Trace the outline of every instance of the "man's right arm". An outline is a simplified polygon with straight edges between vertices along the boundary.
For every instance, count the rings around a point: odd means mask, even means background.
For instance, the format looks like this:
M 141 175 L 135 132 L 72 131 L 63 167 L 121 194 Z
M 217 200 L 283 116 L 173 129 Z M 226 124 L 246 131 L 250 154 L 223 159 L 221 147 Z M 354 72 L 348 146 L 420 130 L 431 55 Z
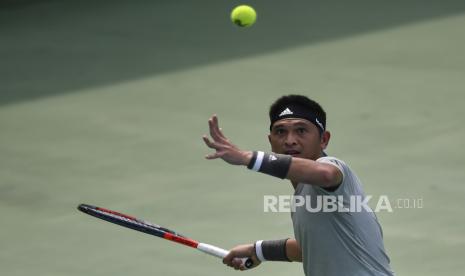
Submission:
M 302 252 L 300 247 L 298 243 L 295 239 L 288 239 L 286 243 L 286 254 L 289 260 L 297 262 L 302 262 Z
M 254 267 L 261 263 L 260 259 L 257 255 L 257 251 L 255 244 L 247 244 L 245 245 L 240 245 L 233 248 L 229 253 L 223 260 L 223 263 L 238 270 L 245 270 L 239 258 L 250 257 L 254 263 Z M 281 261 L 302 262 L 302 256 L 301 249 L 298 243 L 295 239 L 286 239 L 284 244 L 286 256 L 282 256 L 274 261 Z M 266 254 L 260 253 L 261 255 L 262 261 L 273 261 L 273 259 L 263 259 L 263 255 L 272 256 L 278 256 L 280 251 L 284 249 L 284 248 L 272 248 L 268 247 Z M 274 243 L 280 241 L 268 241 Z M 278 250 L 277 252 L 273 251 L 272 253 L 270 250 Z

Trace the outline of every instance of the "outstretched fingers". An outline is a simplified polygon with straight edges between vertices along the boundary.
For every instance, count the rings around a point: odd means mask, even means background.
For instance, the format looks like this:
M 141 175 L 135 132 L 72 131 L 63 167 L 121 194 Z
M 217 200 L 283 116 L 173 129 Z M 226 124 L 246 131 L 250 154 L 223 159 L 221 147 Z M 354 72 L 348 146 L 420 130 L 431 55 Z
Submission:
M 207 159 L 214 159 L 221 158 L 225 153 L 224 151 L 220 151 L 221 147 L 217 143 L 210 141 L 206 134 L 205 136 L 204 134 L 203 139 L 205 143 L 208 147 L 217 150 L 213 153 L 209 154 L 204 157 Z
M 224 136 L 220 130 L 218 126 L 218 120 L 216 115 L 213 115 L 209 120 L 209 129 L 211 137 L 216 141 L 220 141 L 223 142 L 227 140 Z
M 216 153 L 209 154 L 205 156 L 205 158 L 210 160 L 213 159 L 221 158 L 224 154 L 225 153 L 218 152 L 214 152 Z
M 226 138 L 222 132 L 222 130 L 223 129 L 219 128 L 219 124 L 217 115 L 214 115 L 213 118 L 213 122 L 215 129 L 215 131 L 218 135 L 220 137 L 225 140 L 226 140 Z
M 202 137 L 206 145 L 210 148 L 214 149 L 218 149 L 220 147 L 214 142 L 210 141 L 210 139 L 206 136 L 208 135 L 205 135 Z

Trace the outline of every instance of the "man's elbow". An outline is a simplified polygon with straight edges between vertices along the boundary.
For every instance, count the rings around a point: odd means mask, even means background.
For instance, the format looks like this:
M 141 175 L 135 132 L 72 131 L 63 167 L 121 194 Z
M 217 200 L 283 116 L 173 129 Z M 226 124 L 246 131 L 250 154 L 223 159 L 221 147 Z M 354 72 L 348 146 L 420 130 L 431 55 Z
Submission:
M 332 187 L 339 185 L 342 181 L 342 174 L 339 169 L 334 166 L 330 165 L 323 165 L 320 167 L 320 171 L 319 175 L 321 176 L 320 182 L 320 186 L 327 188 Z

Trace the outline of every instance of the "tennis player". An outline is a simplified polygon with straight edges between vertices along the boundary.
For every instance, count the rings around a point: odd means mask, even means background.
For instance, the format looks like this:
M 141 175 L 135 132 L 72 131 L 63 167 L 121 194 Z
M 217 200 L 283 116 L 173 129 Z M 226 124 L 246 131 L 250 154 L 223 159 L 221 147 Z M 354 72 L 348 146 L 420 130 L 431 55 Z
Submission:
M 205 135 L 203 139 L 207 146 L 216 151 L 206 156 L 209 160 L 220 158 L 232 165 L 242 165 L 252 170 L 290 181 L 294 190 L 294 197 L 301 196 L 310 201 L 313 208 L 318 201 L 318 197 L 329 196 L 343 196 L 343 207 L 349 207 L 350 197 L 365 197 L 360 180 L 347 164 L 335 157 L 327 156 L 324 151 L 330 139 L 330 133 L 326 128 L 326 113 L 318 103 L 304 96 L 298 95 L 287 95 L 276 100 L 269 109 L 270 132 L 268 136 L 272 152 L 252 151 L 242 150 L 230 142 L 219 127 L 217 116 L 212 116 L 209 120 L 209 128 L 211 139 Z M 249 257 L 253 259 L 256 266 L 265 261 L 301 262 L 306 276 L 379 276 L 394 275 L 390 267 L 390 261 L 384 248 L 382 229 L 374 213 L 365 209 L 347 212 L 337 211 L 325 212 L 323 207 L 319 212 L 310 211 L 305 205 L 298 204 L 291 214 L 295 239 L 289 238 L 274 240 L 259 241 L 234 247 L 223 260 L 225 264 L 239 270 L 245 269 L 238 258 Z

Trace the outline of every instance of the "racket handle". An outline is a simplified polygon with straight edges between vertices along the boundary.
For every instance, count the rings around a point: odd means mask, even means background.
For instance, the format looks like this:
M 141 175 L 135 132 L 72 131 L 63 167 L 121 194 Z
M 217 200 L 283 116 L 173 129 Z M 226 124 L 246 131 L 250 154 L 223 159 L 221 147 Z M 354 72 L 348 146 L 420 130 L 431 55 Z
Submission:
M 205 253 L 222 259 L 230 252 L 226 250 L 212 245 L 203 243 L 199 243 L 197 247 L 197 249 Z M 240 258 L 242 261 L 242 263 L 246 269 L 248 269 L 252 267 L 254 263 L 252 259 L 250 258 Z

